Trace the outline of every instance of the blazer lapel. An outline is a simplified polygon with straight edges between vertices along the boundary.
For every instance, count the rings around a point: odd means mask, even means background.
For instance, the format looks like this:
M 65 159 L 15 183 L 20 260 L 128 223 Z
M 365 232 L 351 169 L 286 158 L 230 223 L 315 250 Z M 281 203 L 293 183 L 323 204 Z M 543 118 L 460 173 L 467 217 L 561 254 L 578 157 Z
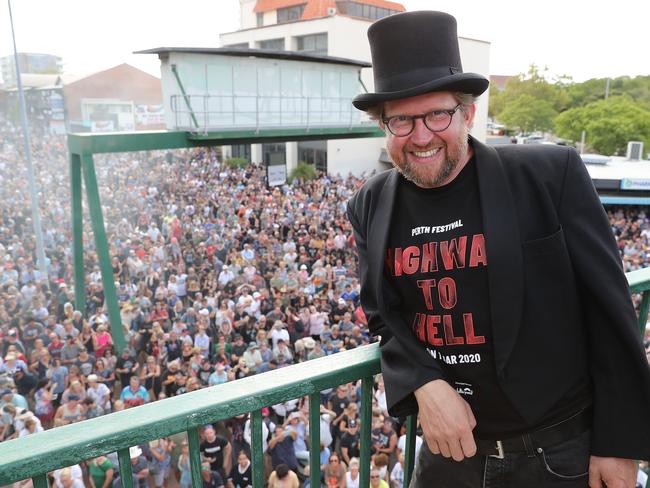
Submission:
M 392 169 L 390 174 L 386 179 L 382 188 L 377 197 L 378 201 L 376 209 L 371 218 L 369 224 L 368 241 L 367 245 L 368 249 L 368 262 L 371 263 L 373 275 L 373 287 L 378 298 L 378 309 L 384 309 L 384 291 L 383 287 L 384 277 L 384 269 L 389 227 L 395 202 L 395 198 L 398 186 L 399 176 L 398 170 Z
M 495 359 L 498 377 L 503 378 L 503 370 L 516 342 L 523 311 L 523 258 L 516 210 L 502 163 L 497 151 L 493 148 L 472 140 L 476 158 L 480 197 L 482 208 L 482 217 L 487 250 L 489 289 Z

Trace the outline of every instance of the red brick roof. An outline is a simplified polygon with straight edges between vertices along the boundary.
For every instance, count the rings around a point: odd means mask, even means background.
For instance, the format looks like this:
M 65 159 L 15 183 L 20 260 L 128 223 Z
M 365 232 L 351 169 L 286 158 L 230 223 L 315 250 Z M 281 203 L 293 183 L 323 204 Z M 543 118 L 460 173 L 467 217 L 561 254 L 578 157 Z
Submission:
M 298 5 L 306 5 L 301 20 L 323 17 L 328 15 L 328 8 L 335 8 L 336 4 L 335 0 L 258 0 L 253 12 L 265 12 Z M 404 6 L 398 3 L 385 0 L 354 0 L 355 2 L 398 11 L 405 11 Z

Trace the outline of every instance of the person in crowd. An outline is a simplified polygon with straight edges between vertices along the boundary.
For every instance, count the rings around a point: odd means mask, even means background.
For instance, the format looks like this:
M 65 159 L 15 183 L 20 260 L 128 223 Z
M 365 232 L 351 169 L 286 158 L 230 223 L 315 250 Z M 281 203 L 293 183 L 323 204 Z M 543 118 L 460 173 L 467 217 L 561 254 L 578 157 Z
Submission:
M 238 453 L 237 459 L 237 463 L 231 471 L 228 480 L 230 488 L 252 488 L 252 467 L 251 462 L 245 450 L 243 450 Z
M 113 485 L 113 479 L 116 473 L 116 466 L 105 456 L 99 456 L 88 461 L 87 464 L 89 475 L 90 488 L 111 488 Z
M 219 473 L 222 480 L 227 479 L 226 475 L 231 471 L 232 447 L 229 441 L 217 434 L 215 428 L 211 425 L 207 425 L 203 431 L 203 439 L 200 445 L 200 451 L 204 459 L 210 463 L 210 469 Z
M 270 474 L 268 482 L 268 488 L 298 488 L 300 484 L 297 474 L 285 464 L 279 464 Z

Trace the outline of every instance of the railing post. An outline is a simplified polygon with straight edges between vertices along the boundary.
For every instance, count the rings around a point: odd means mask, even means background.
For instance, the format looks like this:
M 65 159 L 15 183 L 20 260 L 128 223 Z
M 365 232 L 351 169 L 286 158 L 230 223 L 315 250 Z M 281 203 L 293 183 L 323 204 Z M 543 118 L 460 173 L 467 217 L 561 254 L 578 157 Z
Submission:
M 250 424 L 251 432 L 252 473 L 253 479 L 253 488 L 262 488 L 264 485 L 264 468 L 263 445 L 262 414 L 261 410 L 252 411 Z M 236 469 L 236 465 L 232 469 Z
M 372 415 L 372 389 L 374 380 L 372 376 L 362 378 L 362 385 L 361 406 L 360 411 L 361 415 L 360 454 L 360 479 L 359 486 L 364 488 L 370 484 L 370 447 Z
M 32 480 L 34 488 L 49 488 L 49 486 L 47 478 L 47 474 L 40 474 L 33 477 L 32 476 Z
M 312 487 L 316 487 L 320 486 L 320 391 L 309 395 L 309 452 L 310 474 L 310 482 Z
M 122 449 L 118 449 L 119 468 L 121 483 L 122 488 L 133 488 L 133 477 L 130 453 L 129 447 Z
M 197 428 L 193 428 L 187 431 L 190 457 L 190 468 L 193 488 L 202 488 L 203 484 L 201 473 L 200 443 L 199 433 Z
M 412 477 L 415 459 L 415 442 L 416 438 L 417 416 L 413 415 L 407 416 L 406 429 L 406 443 L 404 457 L 404 468 L 405 466 L 403 486 L 408 488 Z

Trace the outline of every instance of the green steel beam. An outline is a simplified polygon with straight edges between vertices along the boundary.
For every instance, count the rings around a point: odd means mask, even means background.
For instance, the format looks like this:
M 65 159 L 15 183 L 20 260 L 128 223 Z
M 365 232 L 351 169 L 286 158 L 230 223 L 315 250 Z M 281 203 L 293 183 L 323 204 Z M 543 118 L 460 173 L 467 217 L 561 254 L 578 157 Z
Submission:
M 189 452 L 190 454 L 190 468 L 193 488 L 202 488 L 203 482 L 202 483 L 201 468 L 200 443 L 200 438 L 198 428 L 194 427 L 187 430 Z
M 191 105 L 189 98 L 186 93 L 177 70 L 177 66 L 175 64 L 171 64 L 171 70 L 174 75 L 190 114 L 195 127 L 198 129 L 199 125 Z
M 75 301 L 75 308 L 83 313 L 85 312 L 85 281 L 83 247 L 83 222 L 82 199 L 82 178 L 81 159 L 80 155 L 71 153 L 70 160 L 71 195 L 72 201 L 71 205 L 72 213 L 73 240 L 72 244 L 74 264 L 74 279 Z
M 97 253 L 99 259 L 105 302 L 107 307 L 113 344 L 120 354 L 126 346 L 115 286 L 108 243 L 104 225 L 96 175 L 92 155 L 85 154 L 81 157 L 82 167 L 86 189 L 91 221 Z M 79 271 L 75 263 L 75 274 Z
M 133 478 L 132 465 L 131 463 L 129 447 L 125 447 L 118 450 L 119 471 L 121 480 L 121 486 L 124 488 L 133 488 Z
M 309 451 L 310 481 L 311 486 L 316 487 L 320 486 L 321 473 L 320 464 L 320 392 L 316 392 L 309 395 L 309 436 L 311 449 Z
M 140 444 L 246 413 L 293 398 L 297 398 L 361 378 L 367 378 L 364 388 L 368 395 L 372 389 L 372 376 L 380 372 L 378 344 L 372 344 L 340 353 L 177 396 L 78 423 L 67 425 L 32 435 L 0 443 L 0 486 L 67 466 L 108 453 L 123 450 L 128 453 L 128 447 Z M 369 439 L 370 404 L 366 401 L 362 426 Z M 361 466 L 362 471 L 369 461 L 368 456 Z
M 263 419 L 261 410 L 256 410 L 252 412 L 250 420 L 251 436 L 251 444 L 252 464 L 253 488 L 262 488 L 264 485 L 264 470 L 263 435 L 262 425 Z
M 371 445 L 370 445 L 372 425 L 372 395 L 374 379 L 372 375 L 362 378 L 362 389 L 360 413 L 361 428 L 360 439 L 364 439 L 360 443 L 360 463 L 359 486 L 362 487 L 370 486 L 370 463 L 362 460 L 370 460 Z
M 407 416 L 406 429 L 406 443 L 404 455 L 404 475 L 403 486 L 408 487 L 412 478 L 413 468 L 415 461 L 415 442 L 416 438 L 417 416 L 413 415 Z
M 255 129 L 231 129 L 203 134 L 195 134 L 179 131 L 157 131 L 119 132 L 101 134 L 93 133 L 86 133 L 68 134 L 68 143 L 71 153 L 80 154 L 90 154 L 185 148 L 206 146 L 276 142 L 286 142 L 302 140 L 343 139 L 380 137 L 384 137 L 384 133 L 374 125 L 359 125 L 348 127 L 277 128 Z

